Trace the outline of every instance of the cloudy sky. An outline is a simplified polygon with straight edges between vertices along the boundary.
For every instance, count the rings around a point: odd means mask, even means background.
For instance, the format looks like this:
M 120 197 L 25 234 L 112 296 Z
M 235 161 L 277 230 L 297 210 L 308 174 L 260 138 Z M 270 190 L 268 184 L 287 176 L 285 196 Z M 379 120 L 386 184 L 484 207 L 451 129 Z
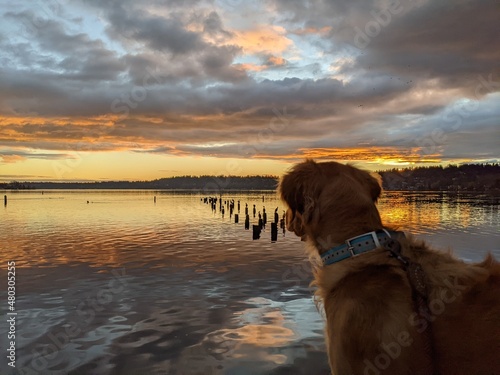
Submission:
M 324 160 L 350 161 L 371 170 L 404 166 L 474 162 L 499 162 L 500 125 L 500 43 L 498 31 L 499 2 L 494 0 L 252 0 L 145 0 L 39 0 L 15 2 L 0 0 L 0 180 L 69 180 L 148 179 L 187 174 L 280 174 L 293 163 L 308 157 Z

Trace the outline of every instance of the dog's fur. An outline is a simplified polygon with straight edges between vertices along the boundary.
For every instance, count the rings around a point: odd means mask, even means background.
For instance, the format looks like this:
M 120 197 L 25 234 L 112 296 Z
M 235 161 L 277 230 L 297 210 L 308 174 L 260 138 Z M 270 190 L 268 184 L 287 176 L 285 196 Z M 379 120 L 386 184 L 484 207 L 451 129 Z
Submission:
M 398 260 L 388 256 L 388 252 L 382 248 L 323 267 L 315 266 L 315 282 L 318 296 L 324 307 L 326 318 L 326 337 L 330 366 L 334 375 L 382 375 L 431 374 L 427 366 L 429 351 L 424 349 L 429 343 L 424 333 L 424 327 L 430 322 L 432 329 L 432 343 L 435 349 L 435 375 L 487 375 L 500 374 L 500 264 L 490 255 L 480 264 L 467 264 L 449 254 L 430 249 L 425 243 L 408 236 L 400 241 L 403 255 L 422 265 L 427 278 L 431 316 L 426 320 L 416 315 L 412 297 L 412 291 L 406 273 Z M 384 227 L 375 204 L 381 193 L 381 178 L 354 167 L 333 162 L 316 163 L 310 159 L 296 166 L 280 180 L 279 193 L 289 208 L 286 215 L 287 228 L 308 243 L 314 258 L 349 238 Z

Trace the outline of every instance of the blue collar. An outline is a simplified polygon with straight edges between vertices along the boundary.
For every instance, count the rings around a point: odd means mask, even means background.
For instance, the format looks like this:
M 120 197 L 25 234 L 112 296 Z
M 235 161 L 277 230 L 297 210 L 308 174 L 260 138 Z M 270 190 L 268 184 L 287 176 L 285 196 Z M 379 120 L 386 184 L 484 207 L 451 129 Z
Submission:
M 324 266 L 339 262 L 345 259 L 359 255 L 366 252 L 374 250 L 386 244 L 389 239 L 393 237 L 404 237 L 404 233 L 400 231 L 394 231 L 383 229 L 374 231 L 351 238 L 345 241 L 345 243 L 334 247 L 321 255 L 321 258 Z

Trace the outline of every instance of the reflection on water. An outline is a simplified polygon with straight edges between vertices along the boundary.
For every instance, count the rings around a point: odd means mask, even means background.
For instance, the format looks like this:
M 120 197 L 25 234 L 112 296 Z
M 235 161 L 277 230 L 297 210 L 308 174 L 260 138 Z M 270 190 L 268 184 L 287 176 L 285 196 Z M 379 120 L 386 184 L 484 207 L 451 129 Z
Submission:
M 437 248 L 445 250 L 453 249 L 456 255 L 468 261 L 480 261 L 486 252 L 491 251 L 499 257 L 500 251 L 498 227 L 500 222 L 499 213 L 499 198 L 469 194 L 449 194 L 441 192 L 430 193 L 400 192 L 386 192 L 385 196 L 381 201 L 379 207 L 383 221 L 386 225 L 400 228 L 428 241 Z
M 250 232 L 243 229 L 244 206 L 248 203 L 251 219 L 253 204 L 261 213 L 265 204 L 269 222 L 276 207 L 281 217 L 284 207 L 273 193 L 233 194 L 224 198 L 241 202 L 240 224 L 235 224 L 227 209 L 224 218 L 200 200 L 200 195 L 194 194 L 141 191 L 48 191 L 9 193 L 9 204 L 0 210 L 1 223 L 0 244 L 1 278 L 5 280 L 7 260 L 15 260 L 17 267 L 17 369 L 33 370 L 37 374 L 328 374 L 328 369 L 322 333 L 323 320 L 312 299 L 310 270 L 299 239 L 288 233 L 271 244 L 269 230 L 264 231 L 260 240 L 252 241 Z M 459 256 L 468 260 L 480 260 L 489 249 L 500 257 L 498 226 L 499 220 L 498 203 L 482 197 L 388 192 L 378 205 L 385 223 L 427 238 L 437 248 L 453 247 Z M 2 320 L 0 327 L 2 346 L 7 343 L 7 324 Z M 5 361 L 0 361 L 0 373 L 10 373 Z M 5 301 L 6 292 L 3 288 L 0 294 Z

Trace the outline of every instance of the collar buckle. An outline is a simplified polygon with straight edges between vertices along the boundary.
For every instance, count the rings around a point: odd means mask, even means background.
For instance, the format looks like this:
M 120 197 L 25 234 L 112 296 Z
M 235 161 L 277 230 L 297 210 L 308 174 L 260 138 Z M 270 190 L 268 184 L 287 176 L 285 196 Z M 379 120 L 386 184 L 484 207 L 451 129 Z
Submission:
M 359 255 L 354 253 L 354 249 L 352 245 L 350 244 L 349 240 L 346 241 L 347 249 L 350 253 L 352 258 L 353 257 Z

